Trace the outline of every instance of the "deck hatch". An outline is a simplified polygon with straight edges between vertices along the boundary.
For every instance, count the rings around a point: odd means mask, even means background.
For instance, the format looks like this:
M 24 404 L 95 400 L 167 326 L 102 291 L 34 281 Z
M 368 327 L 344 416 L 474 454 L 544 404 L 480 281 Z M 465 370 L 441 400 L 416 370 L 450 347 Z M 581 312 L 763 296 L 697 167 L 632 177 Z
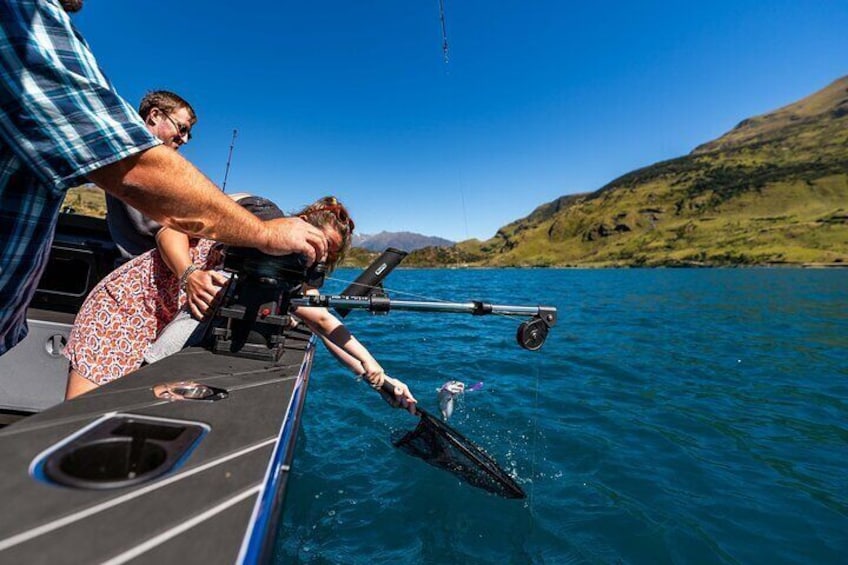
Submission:
M 43 474 L 48 481 L 72 488 L 101 490 L 133 486 L 150 481 L 171 471 L 184 461 L 208 428 L 202 424 L 175 420 L 153 419 L 123 414 L 105 419 L 83 433 L 47 453 L 43 460 Z

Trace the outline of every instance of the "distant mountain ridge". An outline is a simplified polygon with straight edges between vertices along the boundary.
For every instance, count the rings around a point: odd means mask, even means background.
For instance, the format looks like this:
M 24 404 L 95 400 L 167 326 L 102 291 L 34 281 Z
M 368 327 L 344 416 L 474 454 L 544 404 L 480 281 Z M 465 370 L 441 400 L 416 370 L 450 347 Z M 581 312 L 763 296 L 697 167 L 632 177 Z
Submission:
M 538 207 L 529 215 L 504 226 L 489 241 L 465 241 L 447 249 L 426 248 L 412 253 L 404 264 L 420 265 L 523 266 L 694 266 L 785 264 L 848 266 L 848 77 L 842 77 L 814 94 L 771 112 L 747 119 L 717 139 L 698 146 L 690 154 L 633 170 L 591 193 L 566 195 Z
M 389 247 L 393 247 L 407 252 L 412 251 L 430 246 L 452 246 L 455 242 L 447 239 L 434 236 L 427 236 L 410 232 L 391 232 L 381 231 L 380 233 L 371 235 L 367 234 L 355 234 L 352 240 L 352 247 L 362 248 L 374 252 L 380 252 Z

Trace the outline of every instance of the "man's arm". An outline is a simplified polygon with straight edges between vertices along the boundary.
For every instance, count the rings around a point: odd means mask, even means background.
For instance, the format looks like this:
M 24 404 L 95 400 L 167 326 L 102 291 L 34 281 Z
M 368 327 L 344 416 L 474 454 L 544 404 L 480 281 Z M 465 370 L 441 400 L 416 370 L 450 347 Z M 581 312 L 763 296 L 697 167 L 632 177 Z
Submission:
M 307 257 L 310 264 L 326 254 L 326 239 L 320 230 L 298 218 L 285 218 L 263 222 L 233 201 L 191 164 L 170 148 L 158 146 L 89 172 L 88 178 L 104 189 L 164 225 L 185 233 L 239 246 L 255 247 L 268 254 L 277 255 L 300 253 Z

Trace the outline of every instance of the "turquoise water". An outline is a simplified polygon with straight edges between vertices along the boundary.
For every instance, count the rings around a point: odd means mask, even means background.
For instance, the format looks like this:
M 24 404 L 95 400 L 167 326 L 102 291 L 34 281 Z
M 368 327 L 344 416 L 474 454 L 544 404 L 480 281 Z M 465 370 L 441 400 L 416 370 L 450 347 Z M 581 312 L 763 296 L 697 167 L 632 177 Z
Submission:
M 395 449 L 389 442 L 393 431 L 413 428 L 417 419 L 389 408 L 368 386 L 354 381 L 323 349 L 317 355 L 287 497 L 277 558 L 279 563 L 845 563 L 848 538 L 848 270 L 755 269 L 665 270 L 399 270 L 389 277 L 386 287 L 420 296 L 460 301 L 483 299 L 502 304 L 553 304 L 559 308 L 559 321 L 541 352 L 527 352 L 514 344 L 517 321 L 498 317 L 397 312 L 382 317 L 354 311 L 347 319 L 349 327 L 371 349 L 388 373 L 407 381 L 423 407 L 437 412 L 436 388 L 449 379 L 484 383 L 483 390 L 467 394 L 449 423 L 484 448 L 515 476 L 529 495 L 526 501 L 506 500 L 461 483 L 449 475 Z M 329 283 L 324 290 L 339 293 L 342 283 Z M 355 272 L 339 271 L 335 277 L 351 280 Z

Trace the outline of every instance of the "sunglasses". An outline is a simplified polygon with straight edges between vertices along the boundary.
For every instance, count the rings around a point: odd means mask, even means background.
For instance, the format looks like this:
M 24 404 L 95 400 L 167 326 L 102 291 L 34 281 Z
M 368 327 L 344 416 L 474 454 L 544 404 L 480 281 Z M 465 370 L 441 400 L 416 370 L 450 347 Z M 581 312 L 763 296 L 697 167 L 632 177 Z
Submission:
M 186 138 L 188 142 L 192 139 L 191 126 L 178 122 L 174 119 L 166 112 L 160 108 L 160 112 L 169 120 L 177 131 L 180 138 Z
M 330 199 L 333 203 L 320 206 L 309 211 L 311 213 L 324 212 L 324 211 L 332 213 L 339 221 L 341 223 L 347 225 L 351 234 L 355 229 L 355 223 L 342 205 L 337 203 L 336 199 Z

